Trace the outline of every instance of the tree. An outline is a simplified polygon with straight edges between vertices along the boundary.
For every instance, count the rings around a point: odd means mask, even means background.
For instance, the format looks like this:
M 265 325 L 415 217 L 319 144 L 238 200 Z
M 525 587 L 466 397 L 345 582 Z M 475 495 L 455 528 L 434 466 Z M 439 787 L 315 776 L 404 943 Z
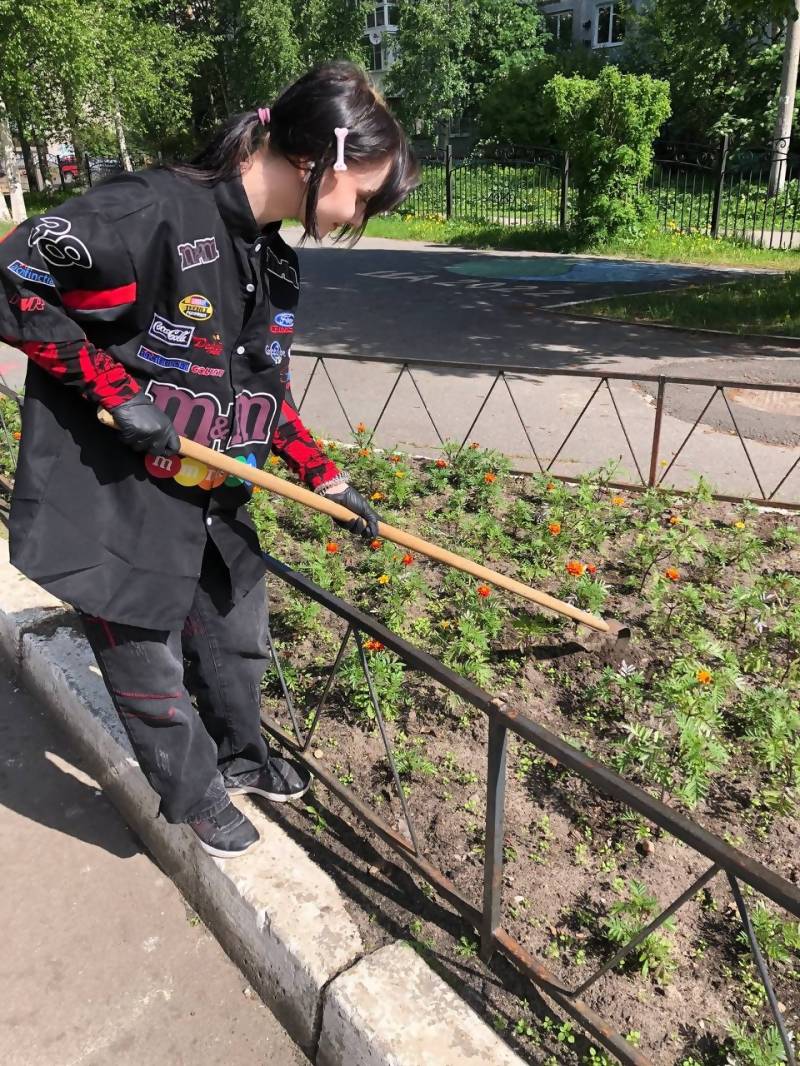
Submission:
M 772 160 L 769 180 L 768 195 L 773 196 L 778 195 L 784 186 L 787 166 L 787 159 L 792 133 L 798 73 L 798 62 L 800 58 L 800 0 L 794 0 L 793 9 L 786 19 L 785 42 L 780 92 L 773 138 Z
M 470 37 L 472 0 L 420 0 L 401 6 L 397 38 L 398 57 L 388 74 L 386 83 L 389 93 L 401 97 L 400 109 L 408 122 L 419 122 L 422 131 L 432 136 L 442 127 L 448 127 L 453 118 L 463 110 L 469 98 L 470 87 L 466 74 L 465 53 Z
M 432 134 L 448 126 L 452 119 L 463 112 L 475 111 L 492 84 L 503 81 L 514 68 L 529 66 L 543 57 L 545 37 L 542 18 L 536 6 L 519 4 L 514 0 L 419 0 L 401 5 L 398 38 L 399 58 L 389 72 L 387 83 L 388 91 L 401 97 L 400 107 L 407 121 L 420 124 L 426 133 Z
M 577 188 L 577 235 L 586 242 L 609 238 L 626 229 L 633 231 L 643 218 L 644 206 L 638 189 L 651 171 L 653 155 L 653 140 L 670 113 L 669 85 L 645 75 L 622 74 L 614 65 L 608 65 L 595 80 L 557 75 L 546 86 L 545 93 L 553 112 L 560 145 L 569 153 L 572 174 Z
M 701 5 L 694 0 L 650 0 L 637 15 L 631 15 L 629 33 L 622 56 L 623 68 L 635 72 L 646 72 L 670 82 L 673 107 L 672 135 L 679 139 L 708 141 L 727 133 L 740 143 L 767 138 L 774 118 L 781 60 L 781 26 L 775 23 L 776 12 L 784 9 L 784 0 L 705 0 Z
M 490 85 L 480 103 L 479 130 L 482 140 L 521 145 L 549 146 L 555 143 L 555 131 L 551 106 L 544 92 L 545 86 L 558 72 L 568 76 L 576 74 L 589 79 L 597 78 L 606 64 L 606 59 L 597 51 L 574 47 L 545 55 L 530 66 L 513 67 Z

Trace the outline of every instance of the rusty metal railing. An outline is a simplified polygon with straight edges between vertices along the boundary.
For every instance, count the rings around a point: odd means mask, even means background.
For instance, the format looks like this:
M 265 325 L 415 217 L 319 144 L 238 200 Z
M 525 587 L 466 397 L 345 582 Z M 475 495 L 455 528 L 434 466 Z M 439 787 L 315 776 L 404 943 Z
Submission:
M 800 384 L 769 383 L 711 378 L 503 364 L 479 364 L 453 361 L 418 359 L 370 359 L 360 356 L 323 353 L 301 349 L 296 351 L 295 358 L 313 359 L 313 365 L 297 405 L 302 409 L 317 374 L 322 371 L 351 433 L 358 419 L 352 419 L 341 393 L 328 370 L 328 362 L 344 361 L 400 367 L 371 427 L 370 441 L 375 438 L 402 380 L 408 377 L 439 443 L 444 444 L 444 436 L 421 386 L 417 372 L 428 369 L 452 371 L 453 375 L 479 373 L 492 376 L 491 384 L 479 402 L 467 430 L 460 441 L 460 449 L 470 440 L 486 407 L 498 388 L 505 390 L 539 472 L 562 481 L 574 481 L 576 476 L 556 473 L 554 467 L 599 395 L 608 397 L 638 477 L 636 481 L 611 480 L 609 486 L 637 492 L 658 486 L 683 495 L 687 491 L 670 484 L 668 479 L 715 399 L 720 396 L 730 418 L 730 427 L 741 449 L 741 458 L 751 473 L 755 492 L 746 496 L 713 491 L 714 499 L 740 503 L 744 498 L 758 505 L 800 509 L 800 494 L 796 497 L 778 495 L 800 465 L 800 446 L 786 468 L 768 482 L 754 462 L 752 453 L 730 401 L 732 390 L 800 395 Z M 532 437 L 513 389 L 514 379 L 528 380 L 540 377 L 586 379 L 596 383 L 589 396 L 548 458 L 543 457 Z M 640 460 L 633 443 L 631 430 L 622 414 L 614 387 L 620 383 L 633 383 L 652 387 L 656 394 L 647 457 Z M 711 392 L 676 449 L 665 456 L 662 437 L 667 391 L 669 387 L 701 388 Z M 599 467 L 604 461 L 602 439 L 597 439 L 594 467 Z M 713 452 L 714 446 L 709 437 L 703 443 L 706 457 Z M 324 433 L 326 427 L 317 425 L 317 429 Z M 701 475 L 707 472 L 701 469 L 694 473 Z

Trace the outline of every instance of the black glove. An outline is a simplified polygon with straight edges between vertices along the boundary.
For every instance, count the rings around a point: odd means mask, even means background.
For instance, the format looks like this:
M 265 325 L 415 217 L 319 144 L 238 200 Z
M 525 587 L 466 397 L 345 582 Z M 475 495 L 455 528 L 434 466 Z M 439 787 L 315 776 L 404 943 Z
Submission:
M 172 456 L 178 453 L 180 445 L 177 433 L 169 416 L 154 404 L 150 396 L 142 391 L 113 409 L 112 413 L 121 439 L 134 450 L 160 456 Z
M 378 537 L 378 524 L 381 520 L 380 517 L 361 494 L 351 486 L 345 484 L 340 489 L 324 493 L 325 497 L 362 517 L 349 520 L 334 519 L 337 525 L 368 540 L 372 540 Z

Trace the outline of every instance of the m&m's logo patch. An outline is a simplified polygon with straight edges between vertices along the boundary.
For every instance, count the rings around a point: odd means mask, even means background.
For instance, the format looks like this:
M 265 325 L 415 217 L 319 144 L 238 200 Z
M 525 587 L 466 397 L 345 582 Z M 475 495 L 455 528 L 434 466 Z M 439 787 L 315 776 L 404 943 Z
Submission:
M 244 479 L 209 467 L 200 461 L 192 458 L 176 456 L 171 457 L 148 455 L 145 459 L 145 467 L 151 476 L 158 479 L 172 479 L 184 487 L 196 487 L 210 491 L 224 484 L 230 487 L 236 487 L 244 484 L 249 488 L 252 484 Z M 237 461 L 253 467 L 257 465 L 255 454 L 251 453 L 246 456 L 235 456 Z

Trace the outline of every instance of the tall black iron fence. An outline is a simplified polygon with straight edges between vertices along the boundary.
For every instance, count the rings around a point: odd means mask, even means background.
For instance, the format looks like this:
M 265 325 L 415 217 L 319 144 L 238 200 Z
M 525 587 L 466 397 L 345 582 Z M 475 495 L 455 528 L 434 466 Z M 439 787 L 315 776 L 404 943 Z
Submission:
M 799 248 L 798 213 L 800 206 L 800 156 L 787 153 L 782 145 L 732 147 L 727 137 L 716 145 L 659 141 L 655 142 L 653 170 L 641 189 L 652 205 L 658 223 L 664 230 L 740 239 L 767 248 Z M 422 157 L 423 180 L 401 208 L 413 215 L 478 223 L 566 229 L 572 215 L 573 201 L 568 154 L 553 148 L 508 145 L 459 159 L 451 147 Z M 776 162 L 781 169 L 782 184 L 774 196 L 770 192 L 770 175 Z

